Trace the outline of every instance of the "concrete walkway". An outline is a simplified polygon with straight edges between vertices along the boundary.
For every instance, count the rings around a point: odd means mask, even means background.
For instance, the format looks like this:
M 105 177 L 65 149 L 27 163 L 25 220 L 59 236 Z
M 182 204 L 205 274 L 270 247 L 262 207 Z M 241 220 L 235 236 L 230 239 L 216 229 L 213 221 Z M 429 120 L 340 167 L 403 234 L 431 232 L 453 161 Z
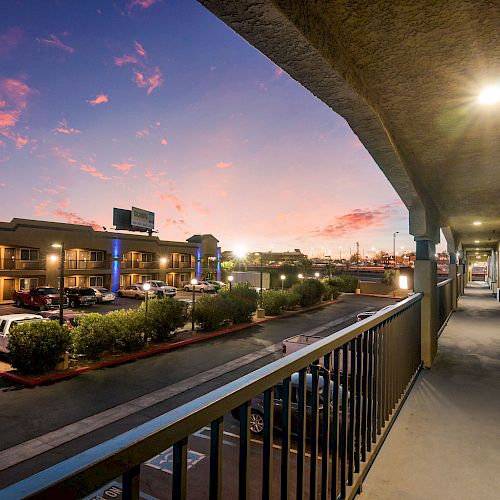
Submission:
M 465 295 L 460 298 L 458 310 L 453 314 L 439 341 L 439 349 L 433 368 L 422 372 L 365 480 L 360 500 L 421 499 L 500 499 L 500 305 L 484 285 L 474 283 L 466 288 Z

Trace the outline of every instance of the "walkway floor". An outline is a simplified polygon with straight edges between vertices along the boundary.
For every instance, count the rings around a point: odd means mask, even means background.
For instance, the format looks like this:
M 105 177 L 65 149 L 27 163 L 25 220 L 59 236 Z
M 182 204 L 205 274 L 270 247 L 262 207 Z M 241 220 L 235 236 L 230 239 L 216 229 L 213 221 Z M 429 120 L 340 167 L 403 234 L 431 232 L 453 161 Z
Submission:
M 453 314 L 439 341 L 439 350 L 432 369 L 422 372 L 365 480 L 360 500 L 421 499 L 500 499 L 500 306 L 487 287 L 474 283 L 467 287 L 465 294 L 460 298 L 458 310 Z

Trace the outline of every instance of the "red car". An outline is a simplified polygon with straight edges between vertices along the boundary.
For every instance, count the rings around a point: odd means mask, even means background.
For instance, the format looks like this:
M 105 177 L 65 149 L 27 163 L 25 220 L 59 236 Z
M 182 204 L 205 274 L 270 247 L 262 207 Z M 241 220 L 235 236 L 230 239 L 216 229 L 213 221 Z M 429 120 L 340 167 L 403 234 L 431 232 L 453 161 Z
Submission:
M 54 308 L 58 308 L 60 303 L 60 294 L 58 289 L 51 287 L 37 287 L 29 290 L 13 291 L 13 299 L 18 307 L 22 307 L 24 306 L 37 308 L 41 311 Z M 63 306 L 68 307 L 68 299 L 65 295 Z

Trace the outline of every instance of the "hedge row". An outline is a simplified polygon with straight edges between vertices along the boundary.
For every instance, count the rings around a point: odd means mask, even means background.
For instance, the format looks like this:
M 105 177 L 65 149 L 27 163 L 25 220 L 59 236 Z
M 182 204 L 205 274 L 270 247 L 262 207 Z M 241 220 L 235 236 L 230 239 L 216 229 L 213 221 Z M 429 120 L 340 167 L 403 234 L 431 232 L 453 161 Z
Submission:
M 9 358 L 13 367 L 25 373 L 42 373 L 53 370 L 63 354 L 67 351 L 94 359 L 104 353 L 133 352 L 143 348 L 147 339 L 162 342 L 173 336 L 177 328 L 184 326 L 188 319 L 187 304 L 170 298 L 149 300 L 147 316 L 144 302 L 138 310 L 117 310 L 104 315 L 93 313 L 85 315 L 80 318 L 77 326 L 70 332 L 55 321 L 27 323 L 13 326 L 9 335 Z

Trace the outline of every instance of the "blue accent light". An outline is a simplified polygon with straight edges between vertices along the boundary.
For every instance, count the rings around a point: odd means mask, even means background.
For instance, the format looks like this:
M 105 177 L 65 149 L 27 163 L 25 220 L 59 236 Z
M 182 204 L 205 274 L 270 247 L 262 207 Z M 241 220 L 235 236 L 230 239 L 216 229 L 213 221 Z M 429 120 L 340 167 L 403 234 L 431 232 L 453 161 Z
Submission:
M 120 249 L 121 241 L 115 238 L 112 243 L 112 256 L 113 260 L 111 264 L 111 290 L 115 293 L 119 289 L 120 285 L 120 258 L 121 254 Z
M 202 248 L 198 247 L 197 252 L 196 266 L 195 270 L 196 274 L 196 277 L 199 281 L 201 278 L 201 260 L 202 258 L 201 249 Z
M 221 281 L 221 249 L 219 246 L 217 249 L 217 280 L 220 281 Z

